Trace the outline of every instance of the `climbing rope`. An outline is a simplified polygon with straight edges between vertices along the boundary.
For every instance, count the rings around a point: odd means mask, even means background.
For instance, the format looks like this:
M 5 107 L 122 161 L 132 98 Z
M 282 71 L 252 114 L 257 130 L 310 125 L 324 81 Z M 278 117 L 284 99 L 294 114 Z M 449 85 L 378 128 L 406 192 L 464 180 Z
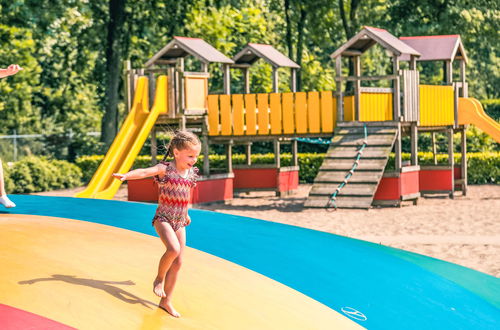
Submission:
M 315 138 L 316 139 L 310 138 L 296 138 L 297 141 L 300 142 L 314 144 L 329 144 L 331 143 L 331 139 Z
M 363 143 L 357 151 L 357 153 L 355 161 L 351 169 L 346 175 L 342 183 L 340 183 L 331 196 L 326 207 L 329 208 L 333 207 L 335 210 L 337 209 L 336 200 L 337 195 L 339 194 L 341 190 L 348 182 L 348 181 L 354 173 L 359 164 L 360 159 L 363 152 L 363 151 L 367 145 L 368 141 L 367 140 L 367 127 L 365 123 L 364 125 L 364 138 Z

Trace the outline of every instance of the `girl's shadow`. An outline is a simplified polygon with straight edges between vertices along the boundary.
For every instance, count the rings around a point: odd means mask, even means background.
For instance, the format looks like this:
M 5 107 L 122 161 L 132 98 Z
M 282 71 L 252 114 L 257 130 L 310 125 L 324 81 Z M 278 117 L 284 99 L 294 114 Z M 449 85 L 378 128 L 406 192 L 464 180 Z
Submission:
M 33 284 L 37 282 L 48 281 L 60 281 L 72 284 L 90 287 L 102 290 L 119 299 L 130 304 L 139 304 L 150 309 L 153 309 L 149 306 L 157 307 L 158 305 L 150 301 L 142 299 L 131 293 L 110 284 L 121 285 L 135 285 L 135 283 L 129 280 L 127 281 L 104 281 L 92 279 L 80 278 L 70 275 L 53 274 L 51 277 L 45 278 L 39 278 L 17 282 L 20 284 Z

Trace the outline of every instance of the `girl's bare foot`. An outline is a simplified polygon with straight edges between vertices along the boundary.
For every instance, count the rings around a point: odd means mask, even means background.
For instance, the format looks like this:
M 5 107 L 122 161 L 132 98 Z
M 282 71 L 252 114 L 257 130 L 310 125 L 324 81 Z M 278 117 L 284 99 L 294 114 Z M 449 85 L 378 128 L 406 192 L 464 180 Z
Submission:
M 160 308 L 164 310 L 168 313 L 174 317 L 178 318 L 181 316 L 180 313 L 178 313 L 172 305 L 171 302 L 163 299 L 161 299 L 159 306 Z
M 162 298 L 165 298 L 166 296 L 166 295 L 163 288 L 164 287 L 164 283 L 162 280 L 156 279 L 155 280 L 153 284 L 153 290 L 156 295 Z

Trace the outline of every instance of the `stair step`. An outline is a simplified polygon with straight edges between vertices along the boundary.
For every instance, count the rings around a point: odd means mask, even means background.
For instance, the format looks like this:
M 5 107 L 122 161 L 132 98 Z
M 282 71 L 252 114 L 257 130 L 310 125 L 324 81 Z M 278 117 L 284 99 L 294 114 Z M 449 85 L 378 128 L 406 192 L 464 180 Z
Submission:
M 399 126 L 399 122 L 381 121 L 367 121 L 363 122 L 357 121 L 351 121 L 347 122 L 345 121 L 343 122 L 339 122 L 337 123 L 337 127 L 364 127 L 365 125 L 368 127 L 379 127 L 396 128 Z
M 349 178 L 348 183 L 373 183 L 377 184 L 383 175 L 383 170 L 378 172 L 356 172 Z M 313 183 L 341 183 L 346 178 L 347 172 L 344 173 L 340 172 L 320 171 L 316 177 Z
M 358 153 L 356 148 L 349 148 L 337 148 L 332 152 L 327 152 L 327 156 L 325 156 L 325 159 L 353 159 L 357 157 Z M 360 159 L 387 159 L 389 154 L 390 150 L 380 149 L 368 148 L 363 151 Z
M 340 145 L 362 145 L 365 140 L 364 135 L 355 134 L 351 135 L 341 135 L 335 136 L 332 140 L 331 145 L 339 146 Z M 369 135 L 366 140 L 368 146 L 381 145 L 387 146 L 393 144 L 394 136 L 390 135 Z
M 376 182 L 371 184 L 348 184 L 343 187 L 338 195 L 339 196 L 362 196 L 367 197 L 372 196 L 376 190 L 377 186 Z M 339 184 L 317 184 L 312 187 L 309 193 L 309 196 L 331 196 L 335 191 Z
M 354 159 L 324 159 L 322 164 L 319 170 L 332 171 L 349 171 L 352 167 L 354 163 Z M 361 158 L 359 163 L 355 171 L 380 171 L 380 169 L 385 167 L 385 163 L 386 163 L 385 159 L 365 159 Z
M 370 209 L 372 201 L 372 197 L 338 197 L 335 201 L 337 208 L 365 209 Z M 320 196 L 312 196 L 305 202 L 305 207 L 322 208 L 326 208 L 330 202 L 330 198 L 325 196 L 326 197 Z
M 397 129 L 393 128 L 381 127 L 367 127 L 367 134 L 370 135 L 394 135 Z M 334 136 L 343 135 L 358 135 L 363 134 L 364 136 L 364 127 L 349 127 L 347 128 L 341 128 L 335 131 Z

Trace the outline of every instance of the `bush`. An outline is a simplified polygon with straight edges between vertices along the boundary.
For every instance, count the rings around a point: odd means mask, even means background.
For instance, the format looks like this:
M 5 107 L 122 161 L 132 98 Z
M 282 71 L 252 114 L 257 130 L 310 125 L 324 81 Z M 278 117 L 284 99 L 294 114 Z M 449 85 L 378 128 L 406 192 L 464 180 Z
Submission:
M 467 153 L 468 165 L 468 182 L 471 184 L 500 183 L 500 152 L 484 152 L 482 153 Z M 315 178 L 324 158 L 324 154 L 314 153 L 300 153 L 298 158 L 299 164 L 299 178 L 301 183 L 312 183 Z M 98 167 L 104 156 L 84 156 L 77 159 L 76 164 L 82 169 L 84 181 L 88 182 Z M 212 174 L 225 171 L 226 155 L 210 155 L 210 166 Z M 252 154 L 252 164 L 274 164 L 274 154 L 269 153 L 267 154 Z M 418 152 L 419 165 L 434 165 L 433 156 L 431 152 Z M 132 168 L 142 168 L 151 166 L 151 156 L 138 156 Z M 288 153 L 283 153 L 280 158 L 282 166 L 290 166 L 292 161 L 292 155 Z M 241 154 L 233 154 L 233 165 L 245 164 L 245 155 Z M 444 165 L 448 163 L 448 154 L 438 154 L 437 157 L 438 164 Z M 385 170 L 394 170 L 394 154 L 391 154 Z M 410 160 L 410 153 L 403 153 L 402 156 L 403 161 Z M 455 153 L 455 164 L 460 163 L 461 154 Z M 202 168 L 203 158 L 198 159 L 198 166 Z M 158 156 L 158 161 L 162 160 L 163 156 Z
M 500 119 L 500 99 L 490 99 L 486 100 L 482 100 L 481 102 L 483 106 L 486 113 L 490 116 L 497 121 L 499 121 Z
M 10 167 L 5 165 L 6 190 L 12 193 L 28 193 L 45 191 L 59 189 L 76 187 L 81 185 L 82 172 L 78 166 L 64 161 L 33 157 L 28 157 L 16 162 Z

